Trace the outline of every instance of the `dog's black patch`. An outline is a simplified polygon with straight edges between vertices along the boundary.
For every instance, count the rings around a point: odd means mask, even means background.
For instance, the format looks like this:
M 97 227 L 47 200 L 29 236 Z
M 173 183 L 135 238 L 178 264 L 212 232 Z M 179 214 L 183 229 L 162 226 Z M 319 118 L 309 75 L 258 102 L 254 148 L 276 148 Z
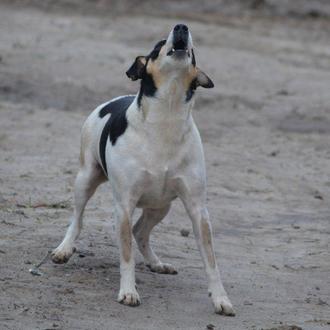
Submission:
M 141 106 L 141 101 L 143 96 L 152 97 L 154 96 L 157 90 L 157 88 L 154 82 L 152 75 L 148 74 L 146 70 L 147 65 L 149 60 L 153 60 L 152 61 L 156 60 L 159 55 L 159 53 L 161 49 L 166 42 L 166 40 L 165 39 L 160 41 L 156 44 L 154 48 L 146 58 L 147 62 L 145 66 L 144 70 L 142 74 L 140 89 L 138 96 L 137 102 L 139 107 Z
M 102 132 L 100 140 L 99 149 L 102 166 L 107 175 L 107 170 L 105 154 L 107 140 L 108 136 L 113 146 L 119 137 L 124 133 L 126 129 L 128 124 L 126 116 L 126 112 L 128 108 L 132 103 L 135 97 L 136 96 L 125 96 L 113 101 L 112 101 L 103 107 L 99 112 L 99 117 L 102 118 L 108 114 L 111 114 L 105 125 Z
M 195 56 L 193 49 L 191 50 L 192 54 L 192 64 L 195 68 L 196 65 L 196 61 Z
M 195 92 L 195 91 L 197 88 L 197 78 L 196 78 L 192 80 L 187 91 L 186 92 L 186 102 L 189 102 L 193 96 Z
M 141 101 L 143 96 L 152 97 L 154 96 L 157 90 L 157 88 L 154 82 L 152 75 L 151 75 L 146 72 L 143 75 L 141 82 L 140 88 L 137 101 L 139 108 L 141 105 Z
M 160 41 L 154 46 L 154 48 L 147 57 L 148 58 L 153 59 L 151 60 L 155 60 L 157 58 L 162 47 L 162 46 L 166 44 L 166 40 L 164 39 Z

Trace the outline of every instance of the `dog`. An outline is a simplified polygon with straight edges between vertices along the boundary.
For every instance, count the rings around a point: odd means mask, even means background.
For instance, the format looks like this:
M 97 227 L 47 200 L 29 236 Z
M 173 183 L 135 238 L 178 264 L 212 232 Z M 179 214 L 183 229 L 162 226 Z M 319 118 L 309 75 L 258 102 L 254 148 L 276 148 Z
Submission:
M 90 114 L 82 128 L 80 160 L 80 168 L 75 182 L 74 195 L 75 204 L 73 219 L 62 242 L 52 253 L 52 260 L 56 263 L 66 263 L 75 251 L 74 242 L 78 237 L 81 230 L 83 212 L 87 202 L 101 183 L 109 180 L 113 191 L 117 223 L 116 229 L 119 243 L 120 259 L 120 288 L 117 300 L 125 305 L 136 306 L 140 304 L 139 294 L 136 289 L 134 256 L 132 250 L 132 239 L 133 235 L 148 267 L 155 272 L 165 274 L 177 274 L 176 269 L 171 265 L 162 262 L 151 248 L 149 238 L 151 231 L 167 214 L 174 199 L 180 198 L 192 222 L 194 234 L 203 260 L 208 280 L 208 288 L 216 313 L 227 315 L 234 315 L 234 310 L 222 284 L 213 248 L 211 223 L 206 205 L 206 178 L 204 156 L 200 135 L 192 116 L 195 92 L 198 87 L 211 88 L 215 86 L 208 76 L 196 66 L 196 62 L 191 34 L 187 26 L 179 23 L 172 29 L 167 39 L 159 41 L 147 56 L 138 56 L 126 73 L 132 81 L 141 80 L 138 94 L 121 96 L 99 106 Z M 133 227 L 132 223 L 132 215 L 135 208 L 142 208 L 142 215 Z

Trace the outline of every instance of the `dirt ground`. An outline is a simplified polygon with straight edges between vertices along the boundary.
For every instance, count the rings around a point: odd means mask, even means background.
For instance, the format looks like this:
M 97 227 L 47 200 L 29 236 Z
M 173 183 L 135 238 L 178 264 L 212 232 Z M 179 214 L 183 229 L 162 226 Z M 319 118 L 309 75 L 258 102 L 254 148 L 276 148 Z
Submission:
M 181 10 L 180 19 L 174 17 L 173 11 L 145 16 L 142 11 L 131 16 L 128 10 L 120 13 L 103 12 L 104 3 L 94 13 L 76 11 L 74 6 L 66 5 L 53 8 L 0 3 L 0 307 L 0 329 L 207 329 L 292 329 L 293 324 L 306 330 L 330 328 L 330 260 L 329 245 L 330 223 L 330 20 L 314 13 L 302 17 L 258 15 L 224 16 L 208 13 L 189 15 Z M 112 97 L 137 91 L 138 84 L 127 79 L 124 73 L 137 55 L 144 55 L 184 17 L 192 32 L 198 65 L 212 77 L 216 87 L 212 90 L 198 90 L 194 116 L 201 133 L 205 149 L 208 177 L 208 205 L 214 229 L 216 253 L 225 287 L 236 310 L 236 318 L 216 315 L 207 294 L 206 278 L 188 219 L 180 203 L 176 201 L 168 217 L 154 231 L 152 241 L 155 249 L 165 262 L 172 262 L 180 272 L 175 276 L 153 274 L 143 265 L 141 255 L 136 251 L 136 277 L 142 304 L 139 308 L 128 308 L 116 302 L 119 285 L 119 259 L 114 228 L 111 190 L 108 184 L 101 186 L 87 207 L 83 232 L 77 244 L 78 251 L 66 265 L 55 265 L 48 261 L 41 269 L 43 276 L 32 276 L 28 270 L 61 241 L 72 211 L 72 187 L 78 166 L 79 132 L 86 115 L 96 106 Z M 184 228 L 191 231 L 189 237 L 182 237 L 179 231 Z

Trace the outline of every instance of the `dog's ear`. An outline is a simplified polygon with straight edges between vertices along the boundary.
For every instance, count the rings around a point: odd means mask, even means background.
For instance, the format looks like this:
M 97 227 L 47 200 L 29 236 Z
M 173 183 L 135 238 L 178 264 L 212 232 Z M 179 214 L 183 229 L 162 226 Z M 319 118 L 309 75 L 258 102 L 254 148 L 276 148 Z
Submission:
M 142 78 L 142 73 L 147 61 L 145 56 L 137 56 L 133 64 L 131 66 L 126 72 L 126 74 L 130 79 L 134 81 Z
M 206 88 L 213 88 L 214 86 L 214 84 L 210 78 L 202 71 L 198 68 L 197 69 L 197 78 L 196 76 L 197 82 L 197 86 L 200 86 Z

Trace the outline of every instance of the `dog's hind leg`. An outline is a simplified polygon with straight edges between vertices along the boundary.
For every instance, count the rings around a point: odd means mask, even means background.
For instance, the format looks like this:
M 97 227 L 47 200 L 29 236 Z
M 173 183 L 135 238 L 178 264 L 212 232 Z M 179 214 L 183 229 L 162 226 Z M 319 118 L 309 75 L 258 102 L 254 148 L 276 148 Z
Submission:
M 52 253 L 52 260 L 56 263 L 66 263 L 75 251 L 74 242 L 79 236 L 82 226 L 82 219 L 84 210 L 87 203 L 94 193 L 96 189 L 102 182 L 106 181 L 106 178 L 101 167 L 94 161 L 87 164 L 86 163 L 80 168 L 75 182 L 74 193 L 74 211 L 73 218 L 64 238 L 62 242 Z
M 138 247 L 145 260 L 146 265 L 150 268 L 151 271 L 164 274 L 177 274 L 176 270 L 171 264 L 162 263 L 156 254 L 155 254 L 150 245 L 150 234 L 152 230 L 167 214 L 170 208 L 170 204 L 164 208 L 160 209 L 144 209 L 142 215 L 134 226 L 133 231 Z

